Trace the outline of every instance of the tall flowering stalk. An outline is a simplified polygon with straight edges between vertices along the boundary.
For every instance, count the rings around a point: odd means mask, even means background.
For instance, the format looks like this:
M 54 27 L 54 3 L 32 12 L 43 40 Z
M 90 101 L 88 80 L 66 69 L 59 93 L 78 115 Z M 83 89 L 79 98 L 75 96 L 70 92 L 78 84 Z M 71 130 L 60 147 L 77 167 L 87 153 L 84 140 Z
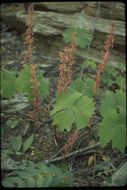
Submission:
M 32 61 L 33 46 L 33 18 L 34 10 L 33 5 L 30 5 L 28 8 L 28 10 L 27 23 L 26 23 L 28 27 L 26 33 L 25 43 L 27 47 L 27 49 L 25 53 L 27 54 L 25 56 L 26 60 L 28 60 L 28 63 L 31 63 Z
M 41 102 L 40 95 L 39 86 L 40 84 L 37 79 L 37 69 L 35 64 L 30 65 L 32 66 L 31 80 L 32 82 L 32 89 L 33 103 L 34 110 L 33 111 L 34 116 L 35 120 L 38 120 L 38 118 L 42 110 L 41 107 Z
M 73 65 L 75 62 L 74 54 L 76 50 L 77 45 L 76 44 L 76 33 L 73 33 L 72 36 L 72 40 L 69 46 L 64 48 L 65 49 L 61 52 L 60 53 L 61 63 L 59 67 L 59 73 L 57 89 L 59 95 L 60 94 L 63 92 L 67 93 L 68 88 L 72 81 L 72 76 L 73 72 L 72 69 Z M 66 154 L 71 150 L 73 146 L 76 141 L 78 135 L 78 131 L 76 129 L 70 136 L 64 146 L 64 153 Z M 56 135 L 58 142 L 60 138 L 60 133 L 57 129 L 56 131 Z
M 41 104 L 39 88 L 39 83 L 37 79 L 37 69 L 36 65 L 32 63 L 33 46 L 33 18 L 34 10 L 33 5 L 31 5 L 28 7 L 28 11 L 27 24 L 28 28 L 26 32 L 25 44 L 27 45 L 26 55 L 25 56 L 26 60 L 28 60 L 28 63 L 31 64 L 31 79 L 32 85 L 31 89 L 32 88 L 33 104 L 34 109 L 33 111 L 33 115 L 34 119 L 36 119 L 37 120 L 39 115 L 41 111 Z
M 59 73 L 58 82 L 57 89 L 59 95 L 62 92 L 67 92 L 68 86 L 71 84 L 72 80 L 72 67 L 75 61 L 74 57 L 74 53 L 76 49 L 76 33 L 73 33 L 72 38 L 72 40 L 69 46 L 70 47 L 65 47 L 63 51 L 64 52 L 60 52 L 61 63 L 59 67 Z
M 104 43 L 104 48 L 102 49 L 104 49 L 102 53 L 102 58 L 103 56 L 102 61 L 102 63 L 98 65 L 97 75 L 96 76 L 96 80 L 93 91 L 93 93 L 95 96 L 99 88 L 100 84 L 100 80 L 101 74 L 104 70 L 106 67 L 106 65 L 108 61 L 110 56 L 110 52 L 113 47 L 114 41 L 115 29 L 114 24 L 112 24 L 108 37 L 107 41 Z

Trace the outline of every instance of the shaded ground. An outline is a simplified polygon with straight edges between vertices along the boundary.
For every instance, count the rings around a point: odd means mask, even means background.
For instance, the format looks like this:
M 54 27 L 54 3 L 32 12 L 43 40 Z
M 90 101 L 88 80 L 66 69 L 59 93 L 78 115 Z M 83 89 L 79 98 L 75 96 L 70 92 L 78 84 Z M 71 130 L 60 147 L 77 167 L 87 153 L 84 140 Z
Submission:
M 26 115 L 29 109 L 31 111 L 31 105 L 26 109 L 16 113 L 6 113 L 7 107 L 2 108 L 2 125 L 1 125 L 4 130 L 2 133 L 2 150 L 9 149 L 10 147 L 10 143 L 15 135 L 22 134 L 23 138 L 29 137 L 30 135 L 34 133 L 34 141 L 31 148 L 22 155 L 10 155 L 15 161 L 20 160 L 26 159 L 34 161 L 41 161 L 49 159 L 62 148 L 66 141 L 70 133 L 64 132 L 61 136 L 61 140 L 60 144 L 57 144 L 55 138 L 55 130 L 50 117 L 49 111 L 52 107 L 56 91 L 58 71 L 57 67 L 60 62 L 59 58 L 53 57 L 49 57 L 45 52 L 45 56 L 37 47 L 34 51 L 34 58 L 40 69 L 44 70 L 44 76 L 50 80 L 50 93 L 48 97 L 43 103 L 43 107 L 46 111 L 40 121 L 40 125 L 36 127 L 34 122 L 30 121 L 30 118 Z M 125 162 L 124 154 L 122 154 L 114 149 L 114 152 L 109 144 L 106 149 L 102 149 L 98 146 L 93 152 L 86 155 L 81 155 L 69 158 L 55 163 L 57 166 L 65 165 L 73 172 L 75 177 L 73 186 L 100 186 L 105 177 L 110 176 L 121 163 Z M 24 46 L 23 37 L 15 31 L 9 30 L 6 25 L 2 24 L 1 41 L 1 65 L 6 68 L 16 70 L 20 70 L 24 63 Z M 98 141 L 98 137 L 96 131 L 96 127 L 98 123 L 101 119 L 98 111 L 93 117 L 90 127 L 85 129 L 80 130 L 77 142 L 74 146 L 72 151 L 89 146 L 91 144 L 93 144 Z M 6 125 L 6 121 L 16 117 L 20 118 L 21 120 L 16 128 L 12 129 Z M 79 75 L 81 68 L 80 64 L 76 62 L 74 69 L 74 78 Z M 3 177 L 8 171 L 3 170 Z M 58 156 L 62 156 L 63 152 L 58 155 Z M 96 104 L 99 105 L 99 99 Z M 86 74 L 90 75 L 90 72 Z M 24 133 L 25 128 L 26 132 Z

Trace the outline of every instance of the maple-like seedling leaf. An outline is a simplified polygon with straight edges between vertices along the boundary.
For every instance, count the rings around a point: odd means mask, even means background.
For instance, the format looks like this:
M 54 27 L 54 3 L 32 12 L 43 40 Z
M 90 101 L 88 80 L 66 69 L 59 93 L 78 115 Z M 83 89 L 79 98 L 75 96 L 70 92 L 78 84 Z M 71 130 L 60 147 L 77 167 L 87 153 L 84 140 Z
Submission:
M 100 110 L 102 114 L 103 115 L 107 113 L 107 110 L 112 109 L 116 109 L 116 102 L 115 93 L 111 91 L 106 91 L 105 96 L 103 100 L 102 104 L 100 108 Z
M 39 87 L 41 96 L 45 97 L 48 96 L 49 92 L 49 81 L 45 78 L 43 76 L 41 72 L 39 70 L 38 77 L 37 78 L 40 84 Z
M 85 95 L 86 95 L 91 98 L 93 97 L 93 89 L 95 81 L 94 80 L 90 78 L 86 78 L 85 81 Z
M 91 98 L 88 97 L 81 94 L 81 93 L 75 91 L 71 91 L 74 93 L 69 93 L 63 94 L 58 96 L 56 100 L 56 105 L 55 103 L 54 108 L 51 114 L 53 117 L 53 123 L 56 124 L 60 131 L 62 131 L 65 129 L 69 131 L 70 130 L 73 123 L 75 123 L 77 128 L 79 129 L 85 127 L 88 123 L 91 116 L 94 110 L 94 104 Z
M 75 118 L 73 110 L 71 108 L 67 108 L 69 109 L 62 110 L 56 113 L 53 117 L 54 122 L 58 127 L 59 125 L 58 129 L 59 127 L 60 131 L 64 131 L 64 129 L 70 130 Z
M 16 91 L 15 86 L 15 82 L 16 78 L 15 73 L 14 71 L 10 71 L 6 69 L 2 69 L 1 72 L 1 88 L 2 96 L 6 98 L 11 98 L 14 94 L 15 96 Z
M 126 145 L 126 129 L 124 123 L 123 124 L 119 116 L 115 110 L 111 109 L 109 109 L 102 122 L 101 123 L 99 130 L 100 142 L 102 146 L 102 147 L 106 146 L 107 143 L 112 142 L 112 146 L 113 148 L 117 148 L 123 152 Z
M 79 98 L 82 94 L 78 92 L 73 92 L 75 93 L 63 93 L 57 96 L 56 98 L 56 102 L 54 106 L 54 108 L 51 112 L 51 114 L 57 113 L 56 112 L 61 110 L 64 109 L 72 107 L 77 98 Z
M 85 89 L 85 85 L 83 80 L 79 78 L 78 78 L 72 82 L 71 87 L 78 91 L 79 92 L 83 93 Z
M 124 92 L 121 90 L 116 90 L 116 97 L 117 105 L 121 107 L 124 107 L 126 110 L 126 96 L 125 92 Z
M 90 44 L 91 43 L 92 35 L 89 31 L 79 28 L 69 28 L 65 30 L 63 35 L 64 37 L 65 42 L 67 43 L 72 41 L 72 37 L 73 33 L 76 33 L 76 42 L 79 47 L 84 48 Z
M 75 122 L 78 129 L 85 127 L 88 123 L 90 118 L 91 117 L 94 110 L 94 104 L 91 98 L 90 98 L 86 96 L 83 96 L 79 98 L 75 104 Z
M 32 70 L 31 69 L 31 65 L 24 65 L 24 67 L 20 72 L 20 73 L 15 82 L 16 88 L 18 93 L 26 93 L 29 100 L 30 101 L 32 101 L 32 89 L 31 74 Z
M 29 101 L 32 101 L 33 100 L 32 89 L 32 82 L 31 78 L 32 72 L 31 74 L 32 70 L 31 65 L 25 65 L 23 69 L 20 73 L 15 82 L 16 87 L 17 91 L 17 92 L 22 93 L 26 93 Z M 37 80 L 39 84 L 39 90 L 40 94 L 42 97 L 46 97 L 48 95 L 49 89 L 49 84 L 48 80 L 44 78 L 42 74 L 39 71 L 39 74 L 37 76 Z
M 126 144 L 126 109 L 125 104 L 126 106 L 126 101 L 125 92 L 124 92 L 120 90 L 116 90 L 116 93 L 107 91 L 105 94 L 105 97 L 101 106 L 101 112 L 104 119 L 101 122 L 99 130 L 100 142 L 102 146 L 105 146 L 107 143 L 112 142 L 112 146 L 113 148 L 117 148 L 121 151 L 123 152 L 125 148 Z

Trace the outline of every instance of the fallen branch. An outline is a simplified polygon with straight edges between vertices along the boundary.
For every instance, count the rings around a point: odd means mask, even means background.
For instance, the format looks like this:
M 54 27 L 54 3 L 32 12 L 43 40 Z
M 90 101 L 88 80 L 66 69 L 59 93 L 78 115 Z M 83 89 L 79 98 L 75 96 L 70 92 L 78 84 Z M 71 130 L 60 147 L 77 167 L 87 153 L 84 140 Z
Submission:
M 90 149 L 93 149 L 99 146 L 101 144 L 98 142 L 94 144 L 89 146 L 75 151 L 63 156 L 55 158 L 55 159 L 46 160 L 45 163 L 46 164 L 52 163 L 55 162 L 60 161 L 67 158 L 78 155 L 84 152 L 85 152 L 85 154 L 93 152 L 94 151 Z

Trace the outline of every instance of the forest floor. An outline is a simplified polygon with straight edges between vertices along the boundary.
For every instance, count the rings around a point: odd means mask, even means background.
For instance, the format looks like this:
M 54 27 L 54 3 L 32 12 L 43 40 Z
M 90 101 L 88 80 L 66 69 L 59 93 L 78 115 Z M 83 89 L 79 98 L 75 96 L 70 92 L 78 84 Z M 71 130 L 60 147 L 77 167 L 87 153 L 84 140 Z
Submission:
M 32 107 L 29 105 L 25 108 L 18 111 L 18 109 L 14 111 L 11 106 L 14 106 L 10 103 L 5 106 L 2 106 L 1 115 L 1 125 L 2 129 L 1 133 L 2 137 L 1 136 L 2 161 L 4 166 L 4 159 L 10 158 L 15 161 L 21 161 L 25 159 L 33 161 L 38 162 L 51 159 L 56 153 L 56 157 L 63 156 L 64 154 L 62 150 L 58 155 L 59 150 L 63 147 L 67 140 L 71 132 L 69 133 L 65 131 L 61 135 L 61 142 L 57 144 L 55 137 L 55 130 L 50 114 L 49 109 L 52 109 L 52 104 L 54 101 L 55 96 L 57 87 L 58 65 L 60 63 L 59 59 L 54 59 L 54 63 L 48 64 L 45 59 L 42 61 L 46 64 L 38 64 L 40 69 L 44 70 L 44 76 L 49 79 L 50 83 L 50 93 L 48 97 L 42 102 L 44 113 L 42 114 L 43 116 L 40 120 L 38 125 L 33 121 L 32 121 L 28 115 L 28 111 L 32 110 Z M 112 150 L 110 143 L 106 148 L 103 149 L 99 146 L 95 147 L 92 151 L 90 151 L 86 154 L 83 153 L 78 155 L 72 156 L 66 159 L 61 160 L 53 163 L 57 166 L 66 166 L 69 170 L 73 172 L 74 178 L 73 186 L 77 187 L 82 186 L 100 186 L 105 179 L 113 174 L 121 164 L 125 162 L 125 155 L 116 150 Z M 9 69 L 17 70 L 21 70 L 24 63 L 24 44 L 22 36 L 13 30 L 9 30 L 5 25 L 2 25 L 1 40 L 1 63 L 2 67 Z M 96 132 L 97 130 L 97 126 L 101 119 L 98 109 L 96 113 L 92 118 L 90 126 L 83 129 L 79 131 L 79 135 L 77 140 L 71 152 L 87 147 L 98 142 L 99 139 Z M 6 155 L 7 150 L 11 150 L 11 140 L 20 133 L 25 140 L 28 137 L 32 134 L 34 134 L 34 140 L 30 149 L 29 149 L 23 154 L 19 155 L 8 153 Z M 21 119 L 17 127 L 13 129 L 6 125 L 7 121 L 15 118 Z M 41 57 L 41 53 L 36 48 L 33 53 L 37 63 L 40 63 Z M 79 75 L 81 69 L 79 65 L 75 65 L 74 70 L 74 78 Z M 2 176 L 3 177 L 10 172 L 5 170 L 3 165 Z M 90 75 L 90 72 L 86 70 L 87 74 Z M 6 100 L 2 98 L 1 102 Z M 99 106 L 99 99 L 97 103 Z

